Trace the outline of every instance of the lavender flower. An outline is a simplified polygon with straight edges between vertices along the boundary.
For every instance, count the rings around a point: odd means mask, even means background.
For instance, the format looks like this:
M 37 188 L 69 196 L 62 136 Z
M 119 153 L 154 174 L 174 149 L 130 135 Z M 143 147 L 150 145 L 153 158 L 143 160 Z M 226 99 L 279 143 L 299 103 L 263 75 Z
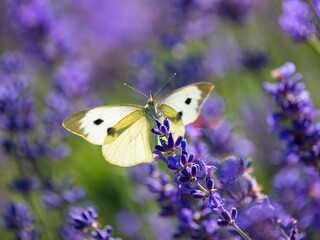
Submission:
M 13 191 L 20 192 L 24 194 L 25 194 L 39 187 L 39 182 L 37 179 L 28 177 L 16 177 L 11 181 L 13 182 L 9 185 L 9 189 Z
M 94 229 L 96 230 L 92 232 L 93 239 L 96 240 L 120 240 L 120 238 L 112 238 L 112 234 L 114 232 L 112 232 L 113 230 L 111 226 L 107 226 L 102 230 L 98 229 Z
M 237 211 L 234 207 L 230 213 L 223 206 L 225 200 L 221 198 L 220 194 L 215 191 L 213 178 L 211 178 L 212 172 L 216 167 L 208 165 L 201 159 L 196 159 L 192 153 L 188 153 L 186 148 L 187 144 L 185 140 L 180 136 L 177 137 L 178 140 L 174 141 L 172 133 L 168 132 L 170 128 L 169 122 L 166 118 L 163 123 L 156 120 L 157 129 L 151 129 L 154 134 L 161 136 L 167 140 L 161 139 L 161 145 L 156 145 L 154 153 L 158 155 L 155 159 L 164 161 L 170 169 L 175 170 L 175 178 L 176 186 L 171 186 L 168 177 L 163 178 L 153 178 L 149 180 L 149 189 L 159 194 L 157 198 L 160 206 L 165 206 L 167 216 L 178 212 L 179 226 L 178 231 L 175 235 L 176 237 L 184 235 L 191 231 L 192 236 L 209 235 L 205 228 L 199 226 L 195 221 L 194 210 L 191 206 L 190 197 L 196 198 L 209 199 L 205 207 L 201 211 L 204 215 L 203 220 L 206 219 L 210 212 L 206 208 L 217 210 L 222 218 L 217 220 L 217 224 L 221 226 L 230 225 L 234 227 L 245 239 L 249 239 L 238 227 L 235 223 L 235 219 L 237 216 Z M 178 147 L 181 153 L 178 155 L 174 154 Z M 200 184 L 200 180 L 205 182 L 205 188 Z M 165 194 L 170 192 L 165 189 L 171 189 L 170 194 Z M 161 177 L 166 175 L 157 175 Z M 167 154 L 166 158 L 163 153 Z M 177 198 L 180 194 L 182 196 Z
M 252 71 L 254 70 L 258 70 L 260 69 L 267 64 L 268 60 L 268 56 L 267 55 L 264 51 L 259 50 L 253 51 L 255 50 L 248 50 L 243 52 L 241 58 L 240 57 L 240 62 L 244 68 L 245 68 Z
M 69 221 L 71 224 L 75 229 L 84 230 L 91 226 L 96 228 L 97 224 L 96 222 L 98 215 L 93 207 L 88 206 L 88 207 L 87 207 L 83 209 L 74 208 L 76 209 L 71 209 L 68 214 L 69 220 Z
M 100 240 L 122 240 L 119 238 L 112 238 L 112 234 L 113 228 L 108 225 L 102 230 L 98 228 L 101 225 L 97 221 L 98 215 L 94 207 L 88 206 L 84 208 L 70 208 L 68 214 L 68 223 L 64 225 L 60 232 L 61 237 L 66 240 L 76 239 L 83 240 L 89 239 Z
M 263 87 L 267 92 L 273 96 L 279 110 L 268 117 L 268 123 L 272 130 L 279 130 L 279 139 L 286 141 L 287 147 L 287 162 L 292 163 L 303 162 L 308 165 L 319 166 L 319 148 L 320 144 L 319 139 L 319 128 L 318 124 L 314 123 L 314 119 L 320 112 L 314 107 L 308 91 L 305 88 L 304 84 L 300 82 L 302 78 L 301 74 L 293 75 L 295 71 L 295 67 L 293 63 L 287 63 L 280 68 L 272 72 L 273 77 L 277 79 L 277 83 L 273 84 L 269 83 L 264 83 Z
M 276 174 L 273 180 L 273 184 L 275 189 L 274 195 L 277 200 L 283 207 L 286 212 L 291 215 L 298 219 L 297 225 L 300 229 L 304 229 L 308 227 L 311 231 L 316 231 L 320 226 L 320 212 L 318 207 L 320 203 L 320 195 L 319 193 L 320 179 L 319 175 L 312 167 L 298 166 L 289 166 L 282 169 Z
M 71 46 L 70 42 L 71 37 L 68 33 L 68 29 L 65 22 L 61 21 L 61 18 L 58 18 L 50 3 L 48 1 L 36 0 L 25 0 L 21 1 L 15 0 L 9 2 L 9 18 L 14 26 L 14 28 L 26 51 L 31 53 L 45 61 L 52 61 L 56 59 L 60 56 L 62 56 L 71 51 Z
M 244 22 L 247 18 L 250 12 L 254 5 L 254 1 L 250 0 L 219 0 L 215 2 L 215 7 L 218 15 L 225 18 L 240 24 Z
M 313 21 L 313 17 L 309 4 L 300 0 L 284 0 L 282 3 L 283 14 L 279 18 L 279 23 L 282 29 L 292 38 L 297 41 L 304 41 L 313 36 L 317 34 L 317 30 L 315 25 Z
M 20 202 L 11 202 L 6 208 L 4 214 L 3 212 L 3 217 L 5 225 L 6 228 L 16 232 L 16 238 L 20 240 L 34 240 L 38 239 L 38 233 L 37 229 L 33 226 L 34 220 L 25 204 Z

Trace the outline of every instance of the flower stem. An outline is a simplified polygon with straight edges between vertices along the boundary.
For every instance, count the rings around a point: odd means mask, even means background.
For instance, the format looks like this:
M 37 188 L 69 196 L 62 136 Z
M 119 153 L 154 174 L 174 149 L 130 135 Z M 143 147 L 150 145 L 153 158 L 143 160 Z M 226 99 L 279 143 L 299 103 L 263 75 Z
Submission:
M 312 37 L 308 38 L 308 42 L 317 52 L 318 53 L 320 54 L 320 43 L 319 38 L 318 40 L 316 36 L 310 36 Z
M 237 223 L 233 223 L 232 225 L 239 234 L 246 240 L 250 240 L 250 238 L 235 224 Z
M 210 193 L 200 184 L 196 181 L 193 182 L 204 192 L 209 195 Z

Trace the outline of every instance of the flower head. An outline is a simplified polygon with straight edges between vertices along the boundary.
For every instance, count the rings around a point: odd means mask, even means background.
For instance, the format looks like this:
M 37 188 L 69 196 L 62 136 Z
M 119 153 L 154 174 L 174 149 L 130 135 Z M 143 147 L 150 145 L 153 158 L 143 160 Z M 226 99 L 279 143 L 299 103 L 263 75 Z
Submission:
M 279 23 L 282 29 L 290 36 L 297 41 L 304 41 L 311 37 L 312 35 L 316 34 L 316 27 L 313 21 L 312 13 L 310 8 L 311 6 L 307 3 L 303 1 L 299 0 L 284 0 L 282 3 L 283 14 L 279 18 Z

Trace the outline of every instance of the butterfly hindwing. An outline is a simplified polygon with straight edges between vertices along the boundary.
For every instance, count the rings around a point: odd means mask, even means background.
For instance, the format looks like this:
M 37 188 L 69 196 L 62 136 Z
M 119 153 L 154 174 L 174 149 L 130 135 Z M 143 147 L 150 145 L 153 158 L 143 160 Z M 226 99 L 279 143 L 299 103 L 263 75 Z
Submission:
M 117 123 L 114 127 L 109 130 L 109 133 L 105 139 L 102 149 L 103 154 L 106 160 L 113 164 L 120 166 L 130 166 L 138 164 L 144 162 L 149 162 L 153 161 L 153 154 L 152 152 L 156 143 L 157 139 L 155 135 L 151 134 L 151 126 L 145 115 L 145 110 L 136 110 L 125 117 Z
M 108 133 L 108 129 L 112 128 L 116 123 L 135 110 L 142 109 L 142 107 L 135 105 L 113 105 L 109 106 L 98 107 L 78 112 L 74 114 L 69 117 L 63 122 L 63 126 L 70 131 L 76 134 L 81 136 L 91 143 L 98 145 L 102 145 Z
M 200 112 L 202 106 L 212 90 L 214 86 L 209 83 L 195 83 L 178 89 L 173 92 L 164 98 L 159 102 L 160 106 L 160 109 L 164 109 L 166 105 L 170 107 L 177 112 L 178 116 L 182 119 L 184 125 L 189 124 L 196 120 Z

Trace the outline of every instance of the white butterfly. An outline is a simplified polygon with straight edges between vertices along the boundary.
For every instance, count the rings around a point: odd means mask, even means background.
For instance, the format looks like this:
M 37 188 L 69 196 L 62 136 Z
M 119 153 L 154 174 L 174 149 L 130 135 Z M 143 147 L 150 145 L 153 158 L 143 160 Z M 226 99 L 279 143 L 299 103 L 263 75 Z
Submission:
M 102 145 L 102 150 L 104 158 L 111 163 L 120 166 L 132 166 L 144 162 L 149 162 L 153 161 L 153 150 L 158 141 L 157 137 L 151 133 L 151 128 L 154 127 L 155 118 L 159 119 L 165 115 L 170 121 L 171 130 L 176 138 L 179 134 L 183 136 L 185 131 L 184 126 L 191 123 L 197 119 L 201 108 L 214 86 L 209 83 L 196 83 L 177 89 L 157 103 L 154 99 L 150 91 L 150 97 L 146 106 L 132 105 L 114 105 L 98 107 L 78 112 L 70 116 L 63 122 L 63 126 L 68 130 L 73 133 L 81 136 L 93 144 Z

